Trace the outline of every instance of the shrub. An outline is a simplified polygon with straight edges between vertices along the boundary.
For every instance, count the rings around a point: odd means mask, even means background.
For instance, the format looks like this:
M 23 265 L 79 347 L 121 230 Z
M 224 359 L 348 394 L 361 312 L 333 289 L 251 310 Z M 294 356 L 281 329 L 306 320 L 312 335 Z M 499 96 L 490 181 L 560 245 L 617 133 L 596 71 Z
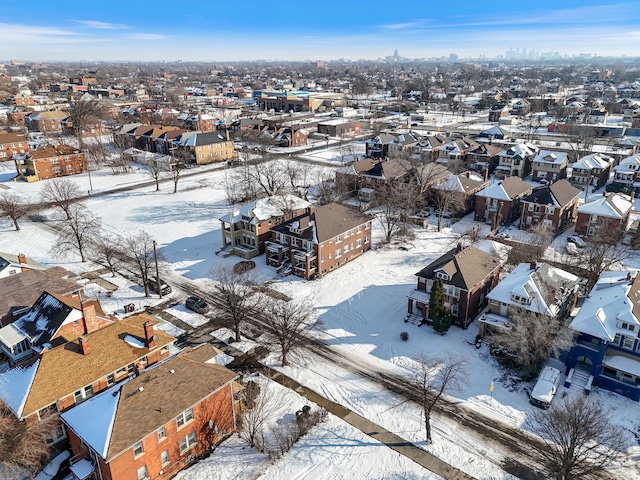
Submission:
M 402 332 L 400 335 L 400 336 L 403 341 L 407 341 L 409 337 L 409 336 L 408 332 Z

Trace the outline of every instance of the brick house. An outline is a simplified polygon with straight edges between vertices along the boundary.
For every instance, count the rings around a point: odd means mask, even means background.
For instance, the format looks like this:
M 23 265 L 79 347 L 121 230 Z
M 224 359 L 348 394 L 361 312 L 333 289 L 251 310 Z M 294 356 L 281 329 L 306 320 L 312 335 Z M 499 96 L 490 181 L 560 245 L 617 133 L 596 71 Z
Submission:
M 433 196 L 436 207 L 440 208 L 440 194 L 456 196 L 447 203 L 458 206 L 459 210 L 455 212 L 458 215 L 465 215 L 473 210 L 475 205 L 475 195 L 488 186 L 490 182 L 478 173 L 467 171 L 457 175 L 451 174 L 442 182 L 432 187 Z
M 45 270 L 28 270 L 16 275 L 5 278 L 0 278 L 0 327 L 6 326 L 18 319 L 22 315 L 27 312 L 40 296 L 43 291 L 60 296 L 78 297 L 83 292 L 83 286 L 69 279 L 69 272 L 61 267 L 53 267 Z
M 94 300 L 86 300 L 81 302 L 80 296 L 72 297 L 53 294 L 44 291 L 27 312 L 12 323 L 0 328 L 0 352 L 13 364 L 19 363 L 67 341 L 70 338 L 74 338 L 97 330 L 113 323 L 113 319 L 105 315 L 98 301 Z
M 361 132 L 361 124 L 359 120 L 350 120 L 336 119 L 334 120 L 330 120 L 318 123 L 318 133 L 330 136 L 331 137 L 341 137 L 345 135 L 359 135 Z
M 27 154 L 29 151 L 29 146 L 26 138 L 22 135 L 0 132 L 0 161 L 11 160 L 14 156 Z
M 497 228 L 498 224 L 509 224 L 521 216 L 521 200 L 531 193 L 532 186 L 519 178 L 510 176 L 503 179 L 476 193 L 475 196 L 475 213 L 474 217 L 475 221 L 483 221 L 492 223 L 493 228 Z
M 468 151 L 465 156 L 465 160 L 467 167 L 473 170 L 481 172 L 493 172 L 498 165 L 499 161 L 499 155 L 503 150 L 502 146 L 482 143 L 477 145 L 476 147 Z
M 574 187 L 566 180 L 562 179 L 550 185 L 541 187 L 534 188 L 531 194 L 522 199 L 522 209 L 520 225 L 519 229 L 525 229 L 542 222 L 544 224 L 549 226 L 556 231 L 574 221 L 576 216 L 576 211 L 580 190 Z
M 541 150 L 533 159 L 533 170 L 532 174 L 533 180 L 537 182 L 544 181 L 552 183 L 560 179 L 566 178 L 566 174 L 568 163 L 568 156 L 566 152 L 561 152 Z
M 614 163 L 614 159 L 608 155 L 602 154 L 591 154 L 581 158 L 571 165 L 572 171 L 570 183 L 578 188 L 585 188 L 588 186 L 593 186 L 598 189 L 603 186 L 608 182 L 611 172 L 611 168 Z
M 498 154 L 499 160 L 498 165 L 494 171 L 496 178 L 502 178 L 508 176 L 517 176 L 521 178 L 526 178 L 530 171 L 532 160 L 538 151 L 537 147 L 531 144 L 516 144 Z
M 62 421 L 68 430 L 73 458 L 71 470 L 77 478 L 85 478 L 83 474 L 95 473 L 95 477 L 114 480 L 155 479 L 169 479 L 236 430 L 234 406 L 234 385 L 237 374 L 203 357 L 199 351 L 208 345 L 184 351 L 128 381 L 112 388 L 61 415 Z
M 640 340 L 637 335 L 640 330 L 640 298 L 637 293 L 640 289 L 640 275 L 636 272 L 603 272 L 569 327 L 575 332 L 575 342 L 565 360 L 567 379 L 565 386 L 576 385 L 588 394 L 592 385 L 626 396 L 636 401 L 640 401 Z
M 87 119 L 86 119 L 84 128 L 82 129 L 81 136 L 86 137 L 93 135 L 104 135 L 106 131 L 103 121 L 96 117 L 92 117 Z M 77 135 L 70 116 L 66 118 L 61 120 L 62 133 L 69 135 Z
M 408 294 L 408 314 L 407 321 L 432 323 L 429 317 L 429 309 L 430 293 L 434 280 L 442 280 L 445 296 L 445 306 L 450 309 L 453 319 L 453 324 L 466 329 L 486 303 L 486 295 L 498 284 L 502 263 L 500 258 L 471 246 L 464 248 L 458 245 L 415 274 L 418 278 L 417 287 Z
M 272 239 L 266 243 L 266 260 L 268 265 L 275 267 L 279 273 L 294 274 L 309 280 L 323 275 L 356 258 L 371 248 L 371 219 L 355 210 L 337 203 L 331 203 L 323 206 L 314 211 L 310 211 L 271 228 Z
M 627 229 L 629 218 L 633 205 L 633 200 L 627 195 L 612 192 L 601 196 L 600 196 L 578 207 L 575 231 L 577 235 L 590 237 L 599 233 L 603 233 L 615 235 L 616 233 L 620 235 Z
M 62 132 L 62 126 L 61 122 L 69 116 L 68 112 L 55 110 L 53 111 L 33 112 L 25 117 L 26 126 L 32 131 L 45 132 Z
M 479 323 L 479 333 L 482 337 L 488 332 L 509 328 L 510 320 L 514 315 L 520 315 L 525 312 L 546 317 L 550 321 L 562 320 L 567 316 L 576 303 L 578 290 L 578 277 L 570 273 L 545 263 L 530 262 L 532 263 L 521 263 L 488 294 L 489 309 L 486 315 L 481 316 Z
M 175 338 L 153 327 L 158 322 L 144 313 L 120 320 L 110 325 L 45 351 L 31 361 L 0 373 L 0 398 L 18 419 L 34 423 L 57 415 L 72 408 L 111 386 L 129 378 L 150 366 L 168 357 Z M 48 444 L 53 445 L 61 442 L 67 438 L 66 430 L 59 425 L 51 434 Z
M 259 255 L 265 252 L 265 242 L 271 238 L 271 228 L 295 217 L 311 212 L 313 207 L 309 202 L 292 195 L 286 194 L 267 197 L 245 205 L 220 218 L 223 247 L 231 246 L 231 252 L 235 255 L 248 259 Z
M 48 146 L 39 148 L 30 152 L 26 156 L 15 158 L 14 160 L 19 178 L 30 182 L 49 179 L 69 175 L 73 175 L 86 172 L 87 168 L 86 154 L 75 148 L 67 145 L 58 145 L 56 146 Z

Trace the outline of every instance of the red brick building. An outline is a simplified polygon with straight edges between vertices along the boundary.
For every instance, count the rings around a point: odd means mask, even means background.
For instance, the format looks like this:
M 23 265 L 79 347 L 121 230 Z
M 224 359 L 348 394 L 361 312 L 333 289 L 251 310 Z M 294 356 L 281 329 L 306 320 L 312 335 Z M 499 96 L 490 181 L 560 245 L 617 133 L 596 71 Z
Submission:
M 211 346 L 206 344 L 183 352 L 165 362 L 61 415 L 69 434 L 73 458 L 71 470 L 79 478 L 83 478 L 80 472 L 96 472 L 98 478 L 118 480 L 168 479 L 236 430 L 234 389 L 236 374 L 212 361 L 215 354 Z
M 575 231 L 576 235 L 589 237 L 599 234 L 621 235 L 626 230 L 633 204 L 633 200 L 629 196 L 618 193 L 611 192 L 603 196 L 594 197 L 587 202 L 578 207 Z
M 19 157 L 14 160 L 19 178 L 31 182 L 86 172 L 87 168 L 86 154 L 73 147 L 65 145 L 60 145 L 56 146 L 49 146 L 37 149 L 29 153 L 24 157 Z
M 24 136 L 11 133 L 4 133 L 0 132 L 0 161 L 11 160 L 13 156 L 24 155 L 29 152 L 29 148 L 27 140 Z
M 430 293 L 434 281 L 441 280 L 443 284 L 445 296 L 445 305 L 450 311 L 453 317 L 453 324 L 466 329 L 486 303 L 486 295 L 498 284 L 502 263 L 500 258 L 471 246 L 462 249 L 460 245 L 446 253 L 416 274 L 418 278 L 417 288 L 410 292 L 408 300 L 408 315 L 407 320 L 411 320 L 415 323 L 431 323 L 429 316 Z
M 355 210 L 336 203 L 331 203 L 294 218 L 272 228 L 272 240 L 267 243 L 266 259 L 268 265 L 276 267 L 281 273 L 298 275 L 308 280 L 325 274 L 356 258 L 371 248 L 371 219 Z
M 527 229 L 532 226 L 541 223 L 550 227 L 554 230 L 556 230 L 574 221 L 576 217 L 576 212 L 578 200 L 581 191 L 573 186 L 565 179 L 562 179 L 548 186 L 534 188 L 530 194 L 522 200 L 522 208 L 520 224 L 520 229 Z
M 502 180 L 475 194 L 475 213 L 474 217 L 475 221 L 484 221 L 492 224 L 492 228 L 496 228 L 500 224 L 508 224 L 520 217 L 521 209 L 521 200 L 531 193 L 532 186 L 519 178 L 520 177 L 510 176 Z
M 45 111 L 41 112 L 33 112 L 25 117 L 25 122 L 29 130 L 43 132 L 61 132 L 62 128 L 61 121 L 69 116 L 68 112 L 60 111 Z

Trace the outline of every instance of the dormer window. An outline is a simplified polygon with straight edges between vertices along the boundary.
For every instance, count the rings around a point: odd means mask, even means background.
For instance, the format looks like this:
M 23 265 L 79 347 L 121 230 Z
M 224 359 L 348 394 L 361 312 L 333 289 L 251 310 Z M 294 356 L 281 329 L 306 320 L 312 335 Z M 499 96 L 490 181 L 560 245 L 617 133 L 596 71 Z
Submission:
M 618 326 L 619 328 L 633 332 L 635 332 L 635 325 L 624 322 L 618 322 Z
M 436 273 L 436 277 L 443 280 L 450 280 L 450 279 L 449 275 L 446 272 L 440 271 Z
M 511 294 L 511 300 L 515 302 L 523 305 L 527 305 L 531 303 L 531 299 L 528 297 L 521 296 L 516 294 Z

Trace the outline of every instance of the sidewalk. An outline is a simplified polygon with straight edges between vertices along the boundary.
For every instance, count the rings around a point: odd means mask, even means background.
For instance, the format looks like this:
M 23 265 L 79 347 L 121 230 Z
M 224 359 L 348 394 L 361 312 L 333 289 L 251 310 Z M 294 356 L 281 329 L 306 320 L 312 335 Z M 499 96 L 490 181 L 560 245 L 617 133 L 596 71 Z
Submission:
M 474 480 L 474 478 L 450 465 L 410 442 L 406 440 L 342 406 L 323 397 L 281 373 L 264 366 L 260 372 L 267 377 L 295 391 L 361 431 L 423 467 L 447 480 Z

